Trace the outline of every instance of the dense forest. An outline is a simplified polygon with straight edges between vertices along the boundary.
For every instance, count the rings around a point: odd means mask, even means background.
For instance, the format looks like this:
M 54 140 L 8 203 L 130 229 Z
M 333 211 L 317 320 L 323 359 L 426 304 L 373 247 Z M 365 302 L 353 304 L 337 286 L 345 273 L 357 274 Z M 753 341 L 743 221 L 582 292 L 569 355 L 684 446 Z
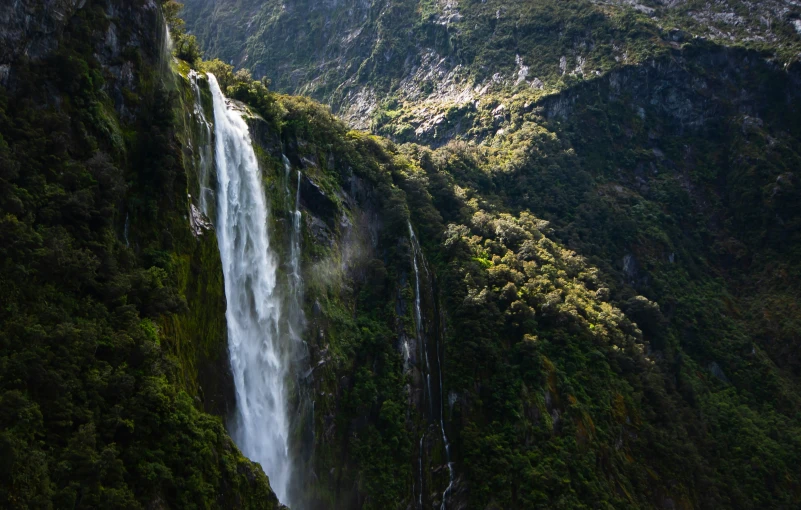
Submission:
M 0 454 L 0 506 L 11 508 L 502 508 L 797 508 L 801 503 L 801 295 L 801 182 L 801 75 L 797 7 L 779 0 L 758 7 L 746 2 L 446 1 L 333 2 L 225 0 L 40 2 L 24 0 L 0 10 L 0 178 Z M 285 381 L 287 489 L 275 487 L 277 468 L 255 455 L 236 418 L 251 401 L 232 355 L 237 337 L 221 213 L 241 222 L 253 213 L 226 206 L 227 188 L 216 181 L 244 158 L 222 142 L 223 113 L 243 122 L 257 165 L 276 280 L 269 306 L 281 311 L 273 341 L 292 344 L 279 359 Z M 259 310 L 257 289 L 246 295 L 246 305 Z

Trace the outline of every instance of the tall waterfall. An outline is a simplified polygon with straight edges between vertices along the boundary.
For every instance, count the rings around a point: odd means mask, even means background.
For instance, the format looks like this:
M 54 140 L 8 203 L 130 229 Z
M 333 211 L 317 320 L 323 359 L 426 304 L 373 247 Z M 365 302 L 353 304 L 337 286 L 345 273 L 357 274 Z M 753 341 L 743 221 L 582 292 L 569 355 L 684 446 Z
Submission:
M 229 353 L 237 397 L 237 413 L 231 430 L 233 438 L 246 456 L 262 465 L 279 500 L 286 503 L 290 475 L 292 470 L 289 454 L 289 422 L 287 414 L 287 374 L 291 347 L 285 335 L 281 335 L 282 309 L 276 286 L 278 261 L 270 245 L 267 227 L 268 211 L 256 156 L 253 149 L 247 124 L 238 112 L 228 107 L 215 77 L 208 74 L 214 109 L 215 153 L 217 172 L 217 232 L 225 283 Z
M 417 260 L 419 258 L 430 281 L 430 275 L 426 263 L 410 222 L 408 226 L 413 253 L 413 266 L 415 274 L 416 291 L 415 296 L 415 313 L 416 331 L 418 339 L 421 343 L 424 354 L 426 382 L 428 390 L 430 407 L 432 404 L 430 378 L 431 368 L 428 358 L 428 352 L 423 329 L 421 306 L 420 278 Z M 435 345 L 438 380 L 439 410 L 439 424 L 446 455 L 446 460 L 449 473 L 449 483 L 442 496 L 441 510 L 445 510 L 454 482 L 453 464 L 451 460 L 450 445 L 444 426 L 444 411 L 442 370 L 439 345 Z M 422 476 L 420 478 L 420 505 L 422 508 Z M 422 437 L 421 439 L 420 470 L 422 475 Z M 431 407 L 431 418 L 434 419 L 433 408 Z

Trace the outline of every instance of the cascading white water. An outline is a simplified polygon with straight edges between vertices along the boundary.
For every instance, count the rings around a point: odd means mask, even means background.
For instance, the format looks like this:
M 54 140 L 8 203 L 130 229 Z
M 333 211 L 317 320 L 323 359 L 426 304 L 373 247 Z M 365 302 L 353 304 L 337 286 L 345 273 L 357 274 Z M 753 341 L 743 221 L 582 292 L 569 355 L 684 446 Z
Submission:
M 301 248 L 301 226 L 302 214 L 300 210 L 300 194 L 302 174 L 298 169 L 297 174 L 297 187 L 294 196 L 294 203 L 291 212 L 292 228 L 290 232 L 290 239 L 288 268 L 289 308 L 286 319 L 287 332 L 292 341 L 299 345 L 302 340 L 301 334 L 305 321 L 302 306 Z M 285 188 L 288 205 L 292 197 L 289 186 L 291 175 L 291 164 L 286 156 L 282 156 L 285 172 Z M 295 352 L 305 352 L 305 348 Z
M 302 215 L 300 209 L 300 194 L 302 173 L 299 169 L 297 172 L 297 186 L 295 195 L 294 208 L 292 215 L 292 231 L 290 235 L 290 267 L 291 289 L 296 300 L 299 299 L 298 293 L 300 289 L 301 282 L 300 267 L 300 259 L 301 253 L 300 249 L 301 231 L 301 223 Z M 287 178 L 287 194 L 289 194 L 288 183 L 291 167 L 289 160 L 285 156 L 283 157 Z
M 168 86 L 174 83 L 174 75 L 171 71 L 171 67 L 173 62 L 173 42 L 169 28 L 169 25 L 165 23 L 163 34 L 158 42 L 159 46 L 159 52 L 160 56 L 159 63 L 161 67 L 163 80 Z
M 296 284 L 299 288 L 300 282 L 300 246 L 301 213 L 299 208 L 300 206 L 300 194 L 302 174 L 299 169 L 297 173 L 298 179 L 295 200 L 295 208 L 293 216 L 292 249 L 291 256 L 293 275 L 296 281 Z
M 215 77 L 208 74 L 214 109 L 215 154 L 218 192 L 216 229 L 223 268 L 227 306 L 226 313 L 230 361 L 234 378 L 237 400 L 237 412 L 232 428 L 232 436 L 245 455 L 262 465 L 279 500 L 286 503 L 288 485 L 292 468 L 289 454 L 286 380 L 291 349 L 281 334 L 281 302 L 276 291 L 277 259 L 271 248 L 267 229 L 268 211 L 258 165 L 247 125 L 239 113 L 229 107 Z
M 423 334 L 419 277 L 417 258 L 421 259 L 427 277 L 430 281 L 430 275 L 426 263 L 410 222 L 409 221 L 408 226 L 410 234 L 410 240 L 413 250 L 413 265 L 415 274 L 416 286 L 415 308 L 416 324 L 418 339 L 422 339 L 422 343 L 425 354 L 426 374 L 429 396 L 429 402 L 431 398 L 430 375 L 430 366 L 428 362 L 428 354 Z M 444 422 L 444 412 L 443 391 L 442 370 L 439 349 L 439 345 L 436 346 L 438 381 L 438 387 L 440 400 L 439 413 L 439 424 L 446 455 L 446 460 L 449 473 L 449 484 L 443 493 L 441 506 L 441 510 L 445 510 L 447 501 L 453 488 L 454 480 L 453 464 L 451 460 L 450 446 L 445 429 Z

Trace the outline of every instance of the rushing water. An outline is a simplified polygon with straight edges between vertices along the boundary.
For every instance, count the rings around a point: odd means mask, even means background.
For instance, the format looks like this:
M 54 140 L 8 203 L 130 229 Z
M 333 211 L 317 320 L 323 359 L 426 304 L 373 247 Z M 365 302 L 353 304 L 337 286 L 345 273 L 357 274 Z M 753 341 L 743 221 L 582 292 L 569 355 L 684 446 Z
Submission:
M 430 407 L 431 404 L 430 366 L 428 358 L 428 351 L 423 330 L 421 307 L 420 279 L 417 259 L 420 259 L 429 281 L 430 277 L 426 263 L 410 222 L 408 225 L 411 243 L 413 250 L 413 264 L 416 285 L 415 304 L 416 334 L 424 352 L 425 371 Z M 443 493 L 441 506 L 441 510 L 445 510 L 454 484 L 454 477 L 453 464 L 451 460 L 450 445 L 444 426 L 444 411 L 442 370 L 439 345 L 435 345 L 438 379 L 439 411 L 439 424 L 446 455 L 446 460 L 449 473 L 449 484 Z M 422 437 L 421 439 L 420 468 L 421 478 L 420 482 L 421 488 L 420 503 L 422 507 Z M 430 417 L 434 418 L 433 409 Z
M 214 109 L 215 154 L 217 181 L 217 216 L 216 229 L 223 268 L 227 306 L 226 313 L 230 361 L 236 389 L 237 408 L 231 432 L 234 439 L 245 455 L 262 465 L 279 500 L 286 503 L 290 476 L 292 469 L 289 453 L 289 422 L 287 414 L 287 376 L 291 347 L 281 333 L 282 305 L 276 286 L 278 261 L 271 247 L 267 228 L 268 212 L 259 168 L 247 125 L 239 113 L 229 107 L 214 76 L 208 74 Z

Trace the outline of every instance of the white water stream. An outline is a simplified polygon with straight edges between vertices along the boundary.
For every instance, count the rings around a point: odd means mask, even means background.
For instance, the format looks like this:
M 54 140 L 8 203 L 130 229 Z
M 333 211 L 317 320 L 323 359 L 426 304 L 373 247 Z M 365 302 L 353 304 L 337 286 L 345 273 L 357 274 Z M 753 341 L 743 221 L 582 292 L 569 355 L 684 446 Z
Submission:
M 287 374 L 292 349 L 290 335 L 281 335 L 282 304 L 276 288 L 278 260 L 271 246 L 267 228 L 268 212 L 259 168 L 247 125 L 239 112 L 229 107 L 214 75 L 208 74 L 214 109 L 215 154 L 217 181 L 217 214 L 216 229 L 223 268 L 227 306 L 226 312 L 229 352 L 237 399 L 236 414 L 231 430 L 234 440 L 246 456 L 262 465 L 279 500 L 286 504 L 290 476 L 292 469 L 289 453 L 289 422 L 287 414 Z
M 299 308 L 301 304 L 300 299 L 301 286 L 302 282 L 300 270 L 301 250 L 301 224 L 302 214 L 300 210 L 300 193 L 302 173 L 299 169 L 297 172 L 297 186 L 294 201 L 294 209 L 292 212 L 292 230 L 290 234 L 290 258 L 289 262 L 290 268 L 290 288 L 293 305 Z M 286 191 L 288 199 L 291 195 L 289 188 L 289 182 L 291 175 L 291 165 L 286 156 L 283 156 L 286 178 Z M 296 321 L 289 321 L 293 323 Z
M 429 411 L 433 417 L 433 408 L 430 378 L 430 365 L 428 357 L 428 351 L 425 338 L 423 332 L 423 328 L 421 308 L 421 297 L 419 271 L 417 261 L 418 255 L 420 250 L 411 224 L 409 221 L 408 226 L 410 236 L 410 240 L 413 250 L 413 255 L 412 259 L 415 277 L 415 322 L 417 339 L 423 352 L 424 367 L 423 367 L 426 383 L 429 406 Z M 406 347 L 407 352 L 409 347 Z
M 430 282 L 430 275 L 424 258 L 410 222 L 408 225 L 411 243 L 413 250 L 413 264 L 416 285 L 415 304 L 416 334 L 424 352 L 425 372 L 430 406 L 431 406 L 430 364 L 428 358 L 428 351 L 425 340 L 423 329 L 421 306 L 420 278 L 417 260 L 419 256 L 427 277 Z M 449 473 L 449 484 L 443 493 L 442 497 L 441 510 L 445 510 L 454 482 L 454 473 L 450 450 L 450 444 L 446 434 L 444 423 L 444 414 L 442 368 L 439 351 L 441 346 L 435 344 L 438 376 L 439 404 L 439 424 L 446 455 L 446 460 Z M 421 477 L 420 482 L 420 504 L 422 508 L 422 439 L 421 437 L 420 468 Z M 431 419 L 434 418 L 432 406 L 431 408 Z

